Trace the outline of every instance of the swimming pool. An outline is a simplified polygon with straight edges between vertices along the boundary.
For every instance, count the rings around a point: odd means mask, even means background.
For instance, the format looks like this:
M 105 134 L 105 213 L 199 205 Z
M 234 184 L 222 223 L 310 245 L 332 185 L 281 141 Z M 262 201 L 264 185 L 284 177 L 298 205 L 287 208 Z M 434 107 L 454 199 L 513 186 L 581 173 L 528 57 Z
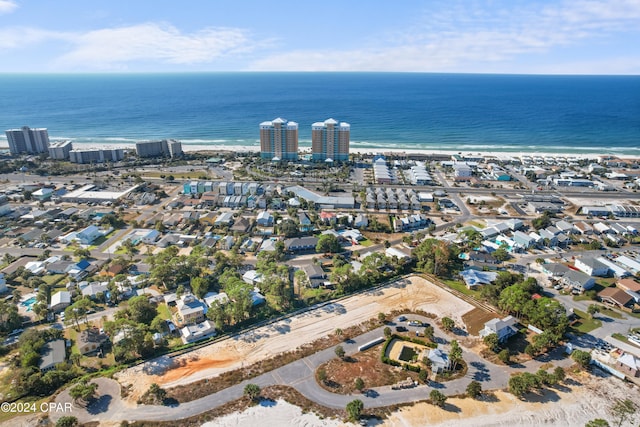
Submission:
M 34 305 L 36 301 L 36 297 L 34 296 L 31 297 L 20 303 L 20 304 L 26 308 L 26 311 L 30 311 L 32 310 L 32 306 Z

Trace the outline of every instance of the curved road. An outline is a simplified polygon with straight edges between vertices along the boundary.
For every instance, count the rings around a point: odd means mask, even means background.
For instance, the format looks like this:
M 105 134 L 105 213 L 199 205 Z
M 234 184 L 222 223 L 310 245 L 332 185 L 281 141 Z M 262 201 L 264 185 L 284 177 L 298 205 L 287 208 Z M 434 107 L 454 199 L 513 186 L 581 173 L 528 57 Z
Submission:
M 100 386 L 98 392 L 100 398 L 96 404 L 86 408 L 75 406 L 73 414 L 82 422 L 93 420 L 110 421 L 134 420 L 159 421 L 169 421 L 190 417 L 209 410 L 241 397 L 246 384 L 253 383 L 263 387 L 279 384 L 292 386 L 307 398 L 324 406 L 342 409 L 349 402 L 355 398 L 361 399 L 366 407 L 379 407 L 428 399 L 431 390 L 437 389 L 448 395 L 462 394 L 470 380 L 477 380 L 483 384 L 483 389 L 497 389 L 506 387 L 509 377 L 513 372 L 524 371 L 536 372 L 543 363 L 553 362 L 558 366 L 569 366 L 572 362 L 558 351 L 543 360 L 534 360 L 523 365 L 501 366 L 490 363 L 463 347 L 463 357 L 469 367 L 465 377 L 442 383 L 432 382 L 428 385 L 420 385 L 414 388 L 401 390 L 391 390 L 391 386 L 386 386 L 370 389 L 368 394 L 346 395 L 332 393 L 319 386 L 315 379 L 315 370 L 322 364 L 336 357 L 333 347 L 324 350 L 218 392 L 199 399 L 172 407 L 149 405 L 128 406 L 120 400 L 119 384 L 115 381 L 102 378 L 98 379 Z M 384 325 L 352 340 L 346 341 L 342 344 L 348 356 L 356 354 L 359 346 L 383 335 Z M 439 343 L 448 343 L 448 336 L 432 323 Z M 56 397 L 56 402 L 67 402 L 71 401 L 67 390 Z M 411 317 L 428 323 L 433 320 L 413 315 Z M 53 421 L 64 414 L 50 414 Z M 412 332 L 418 328 L 408 327 Z

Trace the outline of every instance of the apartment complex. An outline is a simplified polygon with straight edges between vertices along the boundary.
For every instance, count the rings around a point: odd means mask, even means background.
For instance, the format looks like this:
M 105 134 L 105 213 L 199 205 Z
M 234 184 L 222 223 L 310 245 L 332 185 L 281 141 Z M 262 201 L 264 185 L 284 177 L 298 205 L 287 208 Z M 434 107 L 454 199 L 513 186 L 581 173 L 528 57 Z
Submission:
M 67 140 L 68 141 L 52 142 L 48 149 L 50 158 L 54 160 L 65 160 L 69 158 L 69 152 L 73 149 L 71 141 Z
M 350 125 L 344 122 L 340 123 L 331 118 L 321 122 L 312 123 L 312 161 L 347 161 L 349 157 Z
M 69 152 L 69 158 L 72 163 L 86 164 L 95 163 L 116 162 L 122 160 L 124 157 L 124 149 L 74 149 Z
M 147 158 L 156 157 L 170 157 L 172 158 L 179 157 L 183 154 L 181 142 L 176 140 L 171 139 L 165 140 L 137 142 L 136 145 L 136 152 L 139 157 Z
M 259 126 L 260 130 L 261 158 L 272 160 L 298 160 L 298 124 L 281 118 L 276 118 L 275 120 L 262 122 Z
M 7 138 L 11 154 L 14 155 L 26 153 L 27 154 L 35 154 L 48 152 L 49 142 L 48 132 L 46 128 L 36 128 L 32 129 L 27 126 L 25 126 L 19 129 L 12 129 L 5 131 Z

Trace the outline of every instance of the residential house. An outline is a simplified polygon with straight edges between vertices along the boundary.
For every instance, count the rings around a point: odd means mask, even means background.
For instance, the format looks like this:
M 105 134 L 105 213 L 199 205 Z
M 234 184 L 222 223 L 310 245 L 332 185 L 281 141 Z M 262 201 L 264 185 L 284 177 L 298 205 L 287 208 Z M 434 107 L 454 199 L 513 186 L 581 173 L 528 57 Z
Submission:
M 256 222 L 258 226 L 269 227 L 273 225 L 273 216 L 267 211 L 261 211 L 257 216 Z
M 561 280 L 564 284 L 571 287 L 579 292 L 583 292 L 592 288 L 595 286 L 595 279 L 592 277 L 580 271 L 570 270 L 565 273 Z
M 91 353 L 97 351 L 109 338 L 106 334 L 100 333 L 97 328 L 92 328 L 81 331 L 78 335 L 77 338 L 77 343 L 78 351 L 83 355 Z
M 304 251 L 315 251 L 318 242 L 318 238 L 314 237 L 302 237 L 300 238 L 293 238 L 285 239 L 284 244 L 287 251 L 297 252 Z
M 51 296 L 51 301 L 49 309 L 55 313 L 61 312 L 68 307 L 71 303 L 71 293 L 67 291 L 60 291 Z
M 316 288 L 324 284 L 326 280 L 327 276 L 322 267 L 316 264 L 304 264 L 301 268 L 304 272 L 309 280 L 310 285 L 312 288 Z
M 228 235 L 220 239 L 220 248 L 224 250 L 230 250 L 234 247 L 235 239 L 232 235 Z
M 485 252 L 475 251 L 470 251 L 467 256 L 468 261 L 476 261 L 489 264 L 496 264 L 501 263 L 493 255 Z
M 96 298 L 98 294 L 105 294 L 108 290 L 108 282 L 92 282 L 88 284 L 88 285 L 81 289 L 81 294 L 82 292 L 83 297 L 88 297 L 92 299 Z
M 640 376 L 640 361 L 633 355 L 629 353 L 623 353 L 616 361 L 615 367 L 623 373 L 630 377 L 636 378 Z
M 449 358 L 449 355 L 437 347 L 436 349 L 430 349 L 427 357 L 431 362 L 432 372 L 439 374 L 446 371 L 450 370 L 451 366 L 451 362 Z
M 496 280 L 498 275 L 496 272 L 484 271 L 480 271 L 473 269 L 466 269 L 462 271 L 461 270 L 460 275 L 469 289 L 473 289 L 477 286 L 485 284 L 489 284 Z
M 42 349 L 39 367 L 40 371 L 44 373 L 53 369 L 59 364 L 65 362 L 66 358 L 66 348 L 64 338 L 46 342 Z
M 182 339 L 185 344 L 202 340 L 216 335 L 216 331 L 214 326 L 207 320 L 196 324 L 190 324 L 185 326 L 180 330 Z
M 242 233 L 246 233 L 249 229 L 251 225 L 250 221 L 246 218 L 244 217 L 240 217 L 231 227 L 231 231 L 236 231 Z
M 262 274 L 257 272 L 257 271 L 253 269 L 248 271 L 243 274 L 242 278 L 244 282 L 253 286 L 255 286 L 258 284 L 262 283 Z
M 480 336 L 484 338 L 486 336 L 492 334 L 497 334 L 499 342 L 504 342 L 510 337 L 517 333 L 516 324 L 517 323 L 516 319 L 511 316 L 507 316 L 502 319 L 495 318 L 485 323 L 484 328 L 479 332 Z
M 627 291 L 636 292 L 640 292 L 640 283 L 635 280 L 631 278 L 627 278 L 625 279 L 621 279 L 616 282 L 616 286 L 621 289 Z
M 589 224 L 583 221 L 575 223 L 575 228 L 580 234 L 585 235 L 590 235 L 594 233 L 593 227 Z
M 81 244 L 88 245 L 92 244 L 94 241 L 103 235 L 102 231 L 98 227 L 94 225 L 90 225 L 76 234 L 75 237 Z
M 214 222 L 214 226 L 217 227 L 221 227 L 230 226 L 233 222 L 233 214 L 230 212 L 224 212 L 219 215 Z
M 541 266 L 544 273 L 553 278 L 557 279 L 562 277 L 568 272 L 572 270 L 564 264 L 556 263 L 546 263 Z
M 310 219 L 306 213 L 303 212 L 298 214 L 299 230 L 302 232 L 307 232 L 312 231 L 313 227 Z
M 193 295 L 189 293 L 182 295 L 181 300 L 178 300 L 176 306 L 177 310 L 174 316 L 177 324 L 180 326 L 190 325 L 203 322 L 205 320 L 206 306 Z
M 385 249 L 385 255 L 388 257 L 392 258 L 394 257 L 401 261 L 406 262 L 410 261 L 412 257 L 410 252 L 408 252 L 396 247 L 390 247 Z
M 599 292 L 598 296 L 602 302 L 615 306 L 619 308 L 631 308 L 634 304 L 634 299 L 629 293 L 622 289 L 614 287 L 608 287 Z
M 353 225 L 354 227 L 359 228 L 364 228 L 368 226 L 368 219 L 366 215 L 362 214 L 358 214 L 354 220 Z
M 516 246 L 525 249 L 525 250 L 533 246 L 535 242 L 533 238 L 525 233 L 521 231 L 515 231 L 513 235 L 513 242 L 514 240 Z
M 574 263 L 576 268 L 585 273 L 591 276 L 606 277 L 609 273 L 609 268 L 596 259 L 592 257 L 583 257 L 581 258 L 576 258 Z

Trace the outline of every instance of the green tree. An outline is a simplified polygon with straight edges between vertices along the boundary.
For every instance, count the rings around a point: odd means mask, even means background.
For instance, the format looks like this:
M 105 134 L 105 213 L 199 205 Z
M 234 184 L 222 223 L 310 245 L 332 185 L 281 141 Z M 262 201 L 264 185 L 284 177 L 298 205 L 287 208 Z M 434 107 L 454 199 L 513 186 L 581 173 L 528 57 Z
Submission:
M 134 322 L 139 323 L 146 324 L 150 324 L 155 317 L 156 317 L 158 313 L 156 308 L 153 304 L 149 302 L 148 296 L 143 295 L 132 297 L 129 301 L 128 311 L 130 317 Z
M 356 390 L 361 391 L 363 390 L 365 385 L 363 380 L 361 377 L 357 377 L 354 382 L 354 387 L 355 385 Z
M 383 331 L 385 337 L 387 338 L 391 337 L 392 333 L 392 331 L 390 327 L 385 327 Z
M 596 304 L 590 304 L 587 309 L 587 312 L 593 320 L 594 317 L 596 316 L 594 315 L 600 312 L 600 307 Z
M 327 374 L 325 369 L 323 368 L 319 368 L 317 372 L 317 379 L 323 383 L 325 382 L 327 378 Z
M 500 247 L 493 252 L 493 254 L 496 259 L 501 262 L 507 261 L 511 256 L 505 248 L 501 247 Z
M 508 349 L 503 349 L 498 353 L 498 357 L 503 363 L 508 364 L 510 361 L 510 353 Z
M 450 276 L 455 269 L 460 268 L 461 264 L 459 257 L 460 249 L 455 245 L 449 245 L 447 242 L 431 238 L 425 240 L 413 250 L 413 255 L 416 259 L 416 267 L 420 270 L 441 277 L 445 277 Z
M 429 325 L 430 326 L 425 327 L 423 332 L 425 337 L 432 341 L 433 341 L 434 337 L 434 330 L 433 326 Z
M 55 427 L 75 427 L 79 425 L 78 419 L 76 417 L 72 416 L 63 416 L 58 419 L 58 420 L 55 425 Z
M 499 341 L 498 336 L 496 333 L 491 333 L 493 334 L 486 335 L 483 339 L 484 344 L 489 348 L 492 352 L 497 353 L 500 351 L 500 345 Z
M 348 403 L 346 407 L 346 411 L 348 416 L 349 421 L 353 421 L 354 422 L 359 420 L 361 416 L 362 412 L 364 408 L 364 404 L 359 398 Z
M 244 387 L 244 395 L 248 397 L 253 401 L 257 400 L 260 394 L 261 390 L 259 386 L 255 384 L 252 383 L 248 384 Z
M 316 247 L 316 252 L 321 253 L 337 253 L 342 251 L 342 248 L 336 236 L 332 234 L 324 234 L 319 237 Z
M 386 321 L 386 315 L 384 313 L 380 312 L 377 316 L 378 320 L 381 324 L 384 324 Z
M 449 360 L 451 361 L 453 370 L 457 370 L 456 369 L 458 365 L 462 360 L 462 349 L 459 344 L 457 340 L 452 340 L 450 345 Z
M 441 408 L 445 406 L 445 403 L 447 399 L 447 396 L 446 396 L 438 390 L 432 390 L 429 395 L 432 404 L 433 404 Z
M 474 380 L 470 382 L 466 388 L 466 395 L 472 398 L 476 398 L 482 394 L 482 388 L 481 384 L 477 381 Z
M 615 426 L 619 427 L 627 421 L 634 423 L 635 414 L 637 410 L 637 406 L 634 402 L 629 399 L 619 400 L 611 407 L 610 412 L 613 417 Z
M 566 375 L 565 371 L 561 366 L 560 368 L 559 366 L 555 368 L 553 374 L 556 380 L 556 383 L 560 383 L 561 382 L 565 379 Z
M 335 349 L 334 351 L 337 357 L 338 357 L 341 359 L 343 359 L 345 357 L 346 353 L 344 349 L 341 345 L 338 345 Z
M 293 220 L 289 219 L 285 219 L 280 223 L 278 227 L 280 234 L 284 235 L 284 237 L 289 238 L 297 236 L 299 232 L 297 224 Z
M 75 403 L 79 400 L 84 401 L 82 402 L 87 403 L 95 397 L 96 389 L 97 391 L 98 384 L 94 383 L 89 383 L 87 379 L 85 379 L 73 387 L 68 391 Z
M 442 321 L 442 326 L 445 331 L 451 331 L 454 329 L 455 325 L 455 324 L 454 320 L 448 317 L 443 317 L 441 323 Z
M 585 425 L 585 427 L 610 427 L 610 424 L 605 420 L 600 418 L 588 421 Z
M 203 298 L 209 290 L 209 283 L 206 278 L 198 277 L 192 277 L 190 283 L 193 294 L 199 298 Z
M 591 361 L 591 356 L 589 352 L 580 350 L 574 350 L 571 356 L 574 361 L 583 368 L 587 368 L 589 365 Z
M 153 397 L 156 402 L 162 404 L 166 398 L 167 394 L 166 390 L 162 388 L 157 384 L 156 383 L 152 383 L 147 392 L 149 395 Z

